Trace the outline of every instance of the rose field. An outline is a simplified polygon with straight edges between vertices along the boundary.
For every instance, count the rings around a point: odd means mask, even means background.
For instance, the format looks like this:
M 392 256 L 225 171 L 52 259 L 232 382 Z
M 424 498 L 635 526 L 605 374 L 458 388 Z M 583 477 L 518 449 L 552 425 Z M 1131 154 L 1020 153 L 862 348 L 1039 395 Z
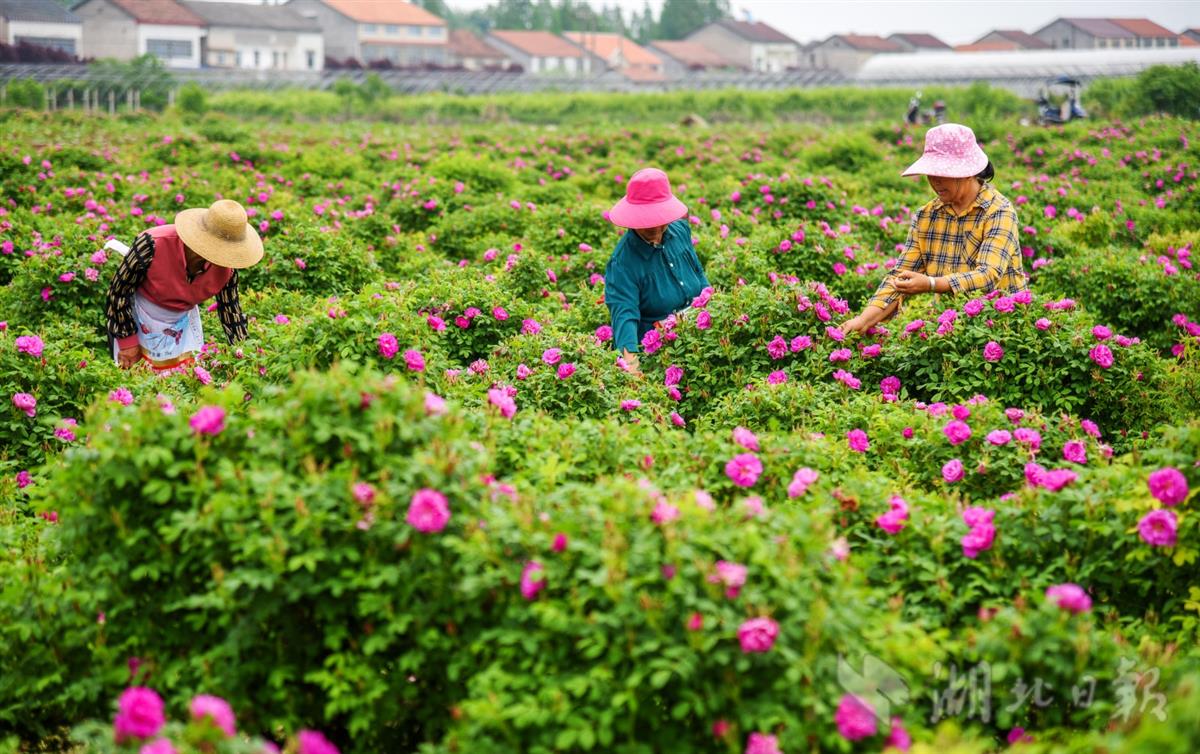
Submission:
M 930 187 L 898 173 L 921 153 L 923 132 L 886 123 L 824 126 L 784 122 L 529 125 L 278 122 L 216 114 L 95 116 L 3 110 L 0 122 L 0 752 L 615 752 L 1196 753 L 1200 736 L 1200 127 L 1167 116 L 1039 129 L 1006 118 L 972 123 L 997 170 L 993 185 L 1016 205 L 1031 294 L 912 297 L 898 317 L 862 337 L 835 328 L 862 307 L 890 267 Z M 104 302 L 120 256 L 101 247 L 223 197 L 242 202 L 265 240 L 265 259 L 239 276 L 250 336 L 230 346 L 214 310 L 203 314 L 207 344 L 198 365 L 162 375 L 115 366 L 105 338 Z M 602 273 L 621 232 L 604 217 L 639 167 L 662 167 L 689 210 L 694 243 L 713 287 L 645 337 L 638 372 L 614 353 Z

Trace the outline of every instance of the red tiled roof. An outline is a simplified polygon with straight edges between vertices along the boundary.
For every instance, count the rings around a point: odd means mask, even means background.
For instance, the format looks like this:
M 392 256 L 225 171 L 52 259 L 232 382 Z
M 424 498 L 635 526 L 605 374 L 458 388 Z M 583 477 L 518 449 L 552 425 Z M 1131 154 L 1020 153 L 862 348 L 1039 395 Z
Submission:
M 1200 42 L 1185 34 L 1183 34 L 1178 36 L 1178 45 L 1181 47 L 1185 47 L 1200 46 Z
M 714 68 L 732 67 L 736 65 L 719 54 L 696 42 L 665 40 L 655 40 L 650 43 L 651 50 L 671 58 L 687 67 Z
M 564 39 L 546 31 L 494 30 L 489 34 L 498 40 L 507 44 L 528 55 L 536 57 L 567 57 L 578 58 L 583 57 L 583 50 Z
M 663 63 L 657 56 L 623 36 L 613 33 L 598 33 L 566 32 L 562 35 L 569 40 L 606 60 L 611 60 L 615 53 L 619 52 L 624 61 L 630 66 L 659 66 Z
M 205 27 L 208 23 L 198 15 L 174 0 L 110 0 L 113 4 L 130 15 L 140 24 L 191 26 Z
M 1095 37 L 1102 38 L 1135 38 L 1134 33 L 1106 18 L 1062 18 L 1061 20 Z
M 1003 40 L 1001 41 L 978 42 L 962 45 L 958 45 L 953 48 L 955 52 L 981 52 L 1012 51 L 1021 50 L 1020 46 L 1010 40 Z
M 1125 19 L 1115 18 L 1111 18 L 1110 21 L 1135 34 L 1140 37 L 1151 37 L 1155 38 L 1160 37 L 1170 38 L 1176 36 L 1176 34 L 1156 23 L 1144 18 L 1129 18 Z
M 716 23 L 742 37 L 755 42 L 785 44 L 797 44 L 794 40 L 776 29 L 760 21 L 756 22 L 739 21 L 732 19 L 721 19 Z
M 903 48 L 897 43 L 879 36 L 869 35 L 840 34 L 835 36 L 856 49 L 868 51 L 883 52 L 902 52 Z
M 462 58 L 484 58 L 501 59 L 506 58 L 504 54 L 488 44 L 476 34 L 466 29 L 450 30 L 448 46 L 450 52 Z
M 951 49 L 950 45 L 930 34 L 924 33 L 896 33 L 889 36 L 888 39 L 898 38 L 915 47 L 921 48 L 947 50 Z
M 422 26 L 445 26 L 445 21 L 421 7 L 406 0 L 323 0 L 327 5 L 356 22 L 372 24 Z
M 1003 37 L 1008 40 L 1015 43 L 1019 48 L 1030 49 L 1051 49 L 1052 46 L 1044 40 L 1026 32 L 1019 30 L 996 30 L 992 33 Z

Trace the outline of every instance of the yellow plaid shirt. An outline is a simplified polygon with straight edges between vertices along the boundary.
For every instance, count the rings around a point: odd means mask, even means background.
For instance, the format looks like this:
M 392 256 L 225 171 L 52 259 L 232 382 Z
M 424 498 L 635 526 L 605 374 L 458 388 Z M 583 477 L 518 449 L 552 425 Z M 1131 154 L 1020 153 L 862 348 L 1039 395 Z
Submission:
M 971 207 L 960 215 L 938 198 L 928 203 L 914 214 L 905 246 L 892 273 L 914 271 L 947 279 L 954 293 L 975 292 L 982 294 L 998 289 L 1010 294 L 1027 289 L 1027 279 L 1023 270 L 1016 212 L 1010 201 L 986 183 Z M 868 305 L 886 308 L 903 295 L 893 288 L 890 274 L 880 285 Z

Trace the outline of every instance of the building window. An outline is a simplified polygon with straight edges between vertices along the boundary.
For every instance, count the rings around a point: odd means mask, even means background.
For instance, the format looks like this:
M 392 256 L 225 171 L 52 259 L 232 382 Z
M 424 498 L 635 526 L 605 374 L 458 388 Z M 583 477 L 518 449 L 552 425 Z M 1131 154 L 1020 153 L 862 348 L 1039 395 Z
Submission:
M 398 36 L 400 32 L 398 25 L 389 24 L 384 27 L 385 33 L 389 36 Z
M 243 68 L 243 61 L 242 54 L 239 50 L 235 55 L 235 64 L 237 68 Z
M 256 69 L 260 67 L 260 51 L 256 50 L 253 53 L 253 67 Z
M 378 33 L 378 26 L 375 24 L 364 24 L 362 28 L 364 34 L 374 34 Z
M 315 69 L 315 51 L 305 51 L 306 59 L 306 67 L 310 70 Z
M 272 51 L 272 68 L 279 68 L 279 55 L 278 51 Z
M 162 59 L 190 58 L 192 54 L 192 42 L 188 40 L 164 40 L 148 39 L 146 43 L 146 52 Z
M 1065 50 L 1065 48 L 1069 48 L 1071 46 L 1069 37 L 1064 37 L 1062 42 L 1062 46 Z
M 420 26 L 407 26 L 407 32 L 409 37 L 420 37 L 422 34 L 422 30 Z
M 32 37 L 28 36 L 15 36 L 14 40 L 14 44 L 19 44 L 24 43 L 57 50 L 73 55 L 76 53 L 76 44 L 74 39 L 66 38 Z
M 427 27 L 427 35 L 432 38 L 440 38 L 444 37 L 445 32 L 444 28 L 435 26 Z

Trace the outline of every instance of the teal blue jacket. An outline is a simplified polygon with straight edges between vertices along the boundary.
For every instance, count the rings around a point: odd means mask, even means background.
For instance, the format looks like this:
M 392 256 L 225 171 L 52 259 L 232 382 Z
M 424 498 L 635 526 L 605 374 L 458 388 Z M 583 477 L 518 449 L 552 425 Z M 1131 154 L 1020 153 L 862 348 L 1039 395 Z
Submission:
M 607 264 L 605 274 L 605 301 L 610 312 L 614 348 L 637 353 L 642 338 L 657 322 L 686 307 L 709 283 L 692 243 L 690 227 L 687 219 L 680 219 L 667 226 L 661 244 L 652 246 L 630 229 L 622 236 Z

